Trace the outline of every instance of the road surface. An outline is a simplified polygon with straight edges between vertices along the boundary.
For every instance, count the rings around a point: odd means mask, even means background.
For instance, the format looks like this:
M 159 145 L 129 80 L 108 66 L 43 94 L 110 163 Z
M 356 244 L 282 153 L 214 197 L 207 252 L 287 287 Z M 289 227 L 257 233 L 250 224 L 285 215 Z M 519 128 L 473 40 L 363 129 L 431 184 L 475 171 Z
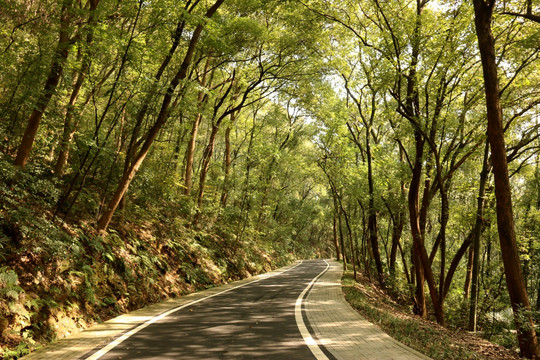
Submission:
M 82 358 L 90 360 L 135 359 L 279 359 L 316 359 L 306 341 L 309 343 L 310 327 L 304 314 L 300 313 L 302 301 L 314 280 L 326 271 L 328 264 L 323 260 L 309 260 L 274 276 L 239 286 L 228 291 L 183 307 L 139 330 L 117 344 L 113 343 L 101 350 L 93 352 Z

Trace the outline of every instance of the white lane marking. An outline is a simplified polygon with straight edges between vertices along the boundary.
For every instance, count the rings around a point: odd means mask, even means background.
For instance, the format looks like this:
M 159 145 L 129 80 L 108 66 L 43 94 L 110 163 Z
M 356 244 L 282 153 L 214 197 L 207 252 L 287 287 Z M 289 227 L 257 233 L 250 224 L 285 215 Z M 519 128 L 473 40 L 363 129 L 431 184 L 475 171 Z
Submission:
M 312 280 L 303 291 L 299 296 L 296 301 L 295 308 L 295 317 L 297 325 L 304 340 L 313 354 L 317 360 L 328 360 L 328 358 L 323 352 L 315 340 L 310 333 L 305 324 L 302 315 L 302 305 L 304 296 L 309 290 L 312 286 L 326 271 L 330 265 L 324 260 L 327 265 L 327 267 Z
M 96 360 L 100 358 L 115 347 L 127 339 L 148 326 L 157 321 L 177 311 L 197 303 L 226 293 L 239 288 L 282 274 L 291 270 L 302 264 L 302 260 L 298 264 L 286 270 L 273 274 L 265 276 L 266 274 L 261 276 L 260 278 L 234 287 L 215 294 L 204 297 L 190 302 L 178 307 L 176 307 L 161 314 L 151 319 L 140 325 L 116 339 L 84 360 Z

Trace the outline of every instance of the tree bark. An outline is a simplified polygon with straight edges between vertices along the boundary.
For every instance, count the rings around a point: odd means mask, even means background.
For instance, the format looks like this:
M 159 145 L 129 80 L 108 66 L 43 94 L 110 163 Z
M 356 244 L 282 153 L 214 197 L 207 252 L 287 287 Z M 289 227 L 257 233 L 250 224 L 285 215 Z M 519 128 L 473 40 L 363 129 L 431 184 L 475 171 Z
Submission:
M 341 210 L 338 204 L 338 197 L 337 192 L 336 190 L 332 188 L 333 199 L 335 212 L 335 216 L 337 217 L 338 223 L 338 230 L 341 250 L 342 254 L 343 264 L 343 270 L 346 271 L 347 269 L 347 264 L 349 261 L 349 259 L 347 255 L 343 233 L 342 227 L 342 223 Z
M 198 112 L 192 125 L 190 137 L 186 151 L 185 157 L 184 186 L 184 195 L 188 196 L 191 192 L 192 187 L 193 167 L 195 148 L 196 141 L 199 128 L 202 118 L 202 109 L 205 103 L 208 98 L 202 90 L 198 93 Z M 201 87 L 205 87 L 207 84 L 207 79 L 210 62 L 210 58 L 208 58 L 206 62 L 203 75 L 200 83 Z
M 230 138 L 231 126 L 228 126 L 225 132 L 225 142 L 224 165 L 224 180 L 222 194 L 220 199 L 220 203 L 223 209 L 226 207 L 227 203 L 229 188 L 230 177 L 231 159 L 231 149 Z M 235 118 L 234 112 L 231 116 L 231 123 L 233 123 Z
M 472 272 L 472 266 L 474 254 L 474 248 L 469 246 L 472 244 L 472 235 L 469 242 L 466 246 L 469 250 L 468 256 L 468 260 L 467 264 L 466 273 L 463 291 L 464 296 L 464 300 L 468 300 L 470 297 L 471 286 Z
M 423 140 L 420 134 L 415 134 L 416 144 L 416 158 L 412 173 L 411 181 L 409 187 L 408 200 L 409 214 L 411 233 L 413 239 L 412 258 L 414 267 L 416 282 L 415 311 L 416 314 L 422 317 L 427 317 L 427 310 L 424 291 L 424 275 L 423 266 L 418 253 L 419 252 L 417 243 L 421 241 L 422 233 L 420 224 L 419 207 L 419 198 L 421 175 L 421 170 L 423 154 Z
M 485 188 L 489 172 L 489 143 L 487 140 L 486 143 L 484 153 L 483 163 L 480 180 L 477 202 L 476 219 L 473 234 L 473 259 L 472 266 L 471 289 L 469 304 L 469 319 L 468 330 L 474 332 L 476 331 L 477 310 L 478 291 L 480 240 L 482 229 Z
M 343 213 L 348 233 L 350 251 L 351 257 L 350 259 L 353 266 L 353 275 L 356 282 L 357 276 L 357 260 L 355 254 L 353 242 L 353 237 L 351 228 L 348 215 L 344 208 L 342 203 L 341 198 L 338 199 L 341 212 Z
M 199 209 L 201 209 L 204 192 L 205 185 L 211 159 L 214 151 L 217 134 L 219 129 L 220 123 L 212 125 L 209 141 L 204 151 L 203 156 L 203 163 L 201 169 L 199 180 L 199 187 L 197 199 L 197 205 Z
M 366 149 L 368 168 L 368 185 L 369 195 L 368 218 L 368 230 L 370 242 L 377 271 L 378 280 L 382 288 L 385 288 L 384 272 L 379 249 L 377 231 L 377 216 L 374 201 L 374 187 L 372 163 L 372 157 L 370 141 L 370 127 L 366 125 Z
M 336 254 L 336 260 L 339 261 L 340 261 L 341 258 L 339 244 L 338 240 L 337 223 L 337 217 L 335 212 L 334 210 L 333 219 L 333 241 Z
M 495 42 L 491 29 L 492 16 L 496 0 L 473 0 L 475 15 L 475 25 L 482 65 L 485 89 L 488 128 L 487 132 L 490 145 L 495 186 L 496 208 L 499 237 L 507 285 L 513 309 L 521 355 L 528 358 L 540 358 L 540 351 L 533 321 L 530 311 L 530 305 L 524 281 L 517 247 L 511 195 L 511 188 L 508 175 L 507 159 L 502 118 L 495 51 Z

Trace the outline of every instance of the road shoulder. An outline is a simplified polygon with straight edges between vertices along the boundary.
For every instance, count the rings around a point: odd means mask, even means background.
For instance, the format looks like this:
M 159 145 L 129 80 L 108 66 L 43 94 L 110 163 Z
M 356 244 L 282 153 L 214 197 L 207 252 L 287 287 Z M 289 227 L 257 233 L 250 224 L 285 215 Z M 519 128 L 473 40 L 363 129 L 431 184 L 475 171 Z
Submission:
M 345 360 L 386 360 L 390 359 L 399 360 L 430 360 L 426 356 L 400 343 L 385 333 L 379 328 L 365 319 L 347 303 L 341 290 L 342 265 L 336 261 L 328 260 L 330 268 L 315 284 L 305 299 L 306 315 L 314 336 L 322 346 L 332 354 L 336 359 Z

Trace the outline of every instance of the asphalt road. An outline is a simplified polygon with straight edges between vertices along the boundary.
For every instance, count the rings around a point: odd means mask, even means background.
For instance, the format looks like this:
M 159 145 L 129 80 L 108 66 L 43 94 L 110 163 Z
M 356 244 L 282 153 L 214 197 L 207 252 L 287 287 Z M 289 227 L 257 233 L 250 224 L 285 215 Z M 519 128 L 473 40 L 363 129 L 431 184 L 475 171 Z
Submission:
M 296 267 L 278 275 L 243 286 L 183 308 L 151 324 L 128 338 L 99 358 L 104 360 L 133 359 L 279 359 L 315 359 L 300 333 L 295 316 L 295 305 L 299 296 L 315 277 L 325 270 L 327 264 L 322 260 L 305 261 Z

